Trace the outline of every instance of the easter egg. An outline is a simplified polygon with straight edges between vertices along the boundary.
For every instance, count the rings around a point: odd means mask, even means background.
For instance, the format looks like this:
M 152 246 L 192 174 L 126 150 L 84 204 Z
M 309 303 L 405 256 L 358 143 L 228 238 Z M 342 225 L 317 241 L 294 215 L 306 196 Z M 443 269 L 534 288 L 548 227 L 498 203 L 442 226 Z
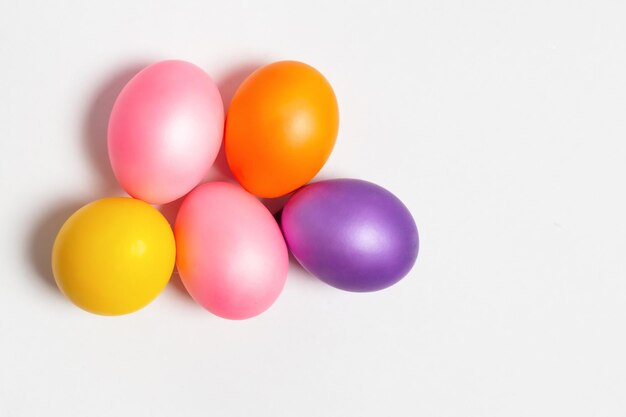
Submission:
M 171 60 L 156 63 L 147 67 L 134 76 L 121 91 L 113 106 L 108 125 L 108 150 L 113 171 L 120 184 L 129 195 L 153 204 L 166 204 L 186 194 L 201 181 L 212 165 L 218 153 L 223 135 L 224 117 L 223 103 L 216 84 L 203 70 L 192 64 L 184 61 Z
M 52 253 L 52 267 L 55 280 L 62 293 L 79 307 L 90 312 L 103 315 L 119 315 L 136 311 L 151 302 L 165 287 L 172 273 L 175 261 L 175 245 L 173 232 L 167 221 L 155 208 L 140 200 L 119 197 L 101 199 L 88 204 L 79 209 L 64 223 L 55 240 Z
M 334 146 L 338 130 L 339 116 L 336 98 L 332 88 L 323 75 L 309 65 L 294 61 L 281 61 L 262 67 L 250 75 L 237 90 L 228 109 L 225 132 L 225 150 L 227 161 L 234 176 L 247 191 L 262 197 L 277 197 L 288 193 L 303 185 L 313 178 L 326 162 Z
M 230 319 L 245 319 L 258 315 L 270 307 L 280 294 L 286 281 L 288 265 L 288 252 L 280 230 L 273 217 L 260 201 L 236 185 L 224 182 L 215 182 L 200 185 L 185 197 L 177 215 L 174 230 L 177 248 L 177 268 L 183 284 L 193 298 L 206 309 L 219 316 Z
M 394 285 L 412 269 L 417 257 L 419 244 L 417 227 L 409 211 L 401 201 L 390 192 L 379 186 L 365 181 L 353 179 L 337 179 L 313 183 L 298 190 L 286 203 L 281 218 L 282 229 L 289 248 L 295 257 L 305 269 L 326 283 L 343 290 L 358 292 L 376 291 Z

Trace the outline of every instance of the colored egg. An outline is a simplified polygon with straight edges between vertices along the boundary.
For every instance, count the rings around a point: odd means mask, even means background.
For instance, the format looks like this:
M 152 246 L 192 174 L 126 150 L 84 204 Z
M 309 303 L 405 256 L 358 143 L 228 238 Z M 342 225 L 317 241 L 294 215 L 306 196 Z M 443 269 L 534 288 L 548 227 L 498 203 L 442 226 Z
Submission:
M 223 134 L 224 114 L 222 99 L 215 83 L 203 70 L 192 64 L 184 61 L 171 60 L 155 63 L 142 70 L 129 81 L 118 96 L 111 113 L 108 129 L 108 147 L 111 164 L 116 178 L 127 193 L 134 197 L 153 204 L 162 204 L 170 202 L 186 194 L 201 181 L 212 165 L 220 148 Z
M 262 197 L 277 197 L 288 193 L 305 184 L 314 177 L 326 162 L 334 146 L 338 130 L 339 116 L 336 98 L 332 88 L 323 75 L 309 65 L 294 61 L 281 61 L 262 67 L 250 75 L 236 91 L 228 110 L 225 133 L 225 150 L 228 163 L 234 176 L 247 191 Z
M 119 197 L 97 200 L 80 208 L 63 225 L 56 238 L 52 254 L 52 267 L 55 280 L 62 293 L 79 307 L 90 312 L 103 315 L 119 315 L 136 311 L 151 302 L 165 287 L 173 271 L 175 260 L 175 244 L 173 232 L 167 221 L 155 208 L 140 200 Z
M 193 298 L 206 309 L 219 316 L 230 319 L 245 319 L 258 315 L 270 307 L 280 294 L 286 281 L 288 265 L 288 252 L 279 227 L 270 212 L 253 196 L 234 184 L 222 182 L 202 184 L 186 196 L 178 212 L 174 228 L 177 247 L 177 267 L 183 284 Z
M 289 248 L 295 257 L 305 269 L 323 281 L 333 286 L 347 291 L 362 292 L 376 291 L 393 285 L 405 276 L 412 268 L 417 258 L 419 243 L 417 227 L 409 211 L 401 201 L 390 192 L 379 186 L 365 181 L 353 179 L 337 179 L 313 183 L 298 190 L 288 201 L 283 210 L 281 221 L 282 229 Z

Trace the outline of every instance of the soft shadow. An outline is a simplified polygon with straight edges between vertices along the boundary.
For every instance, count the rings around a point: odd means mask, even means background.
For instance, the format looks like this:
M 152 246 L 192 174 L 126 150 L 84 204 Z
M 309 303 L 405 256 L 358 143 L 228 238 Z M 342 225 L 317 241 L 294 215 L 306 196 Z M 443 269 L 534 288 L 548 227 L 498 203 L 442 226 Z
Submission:
M 217 80 L 217 84 L 222 97 L 225 114 L 235 93 L 243 81 L 256 70 L 266 64 L 265 63 L 252 61 L 250 62 L 245 62 L 233 67 L 224 73 L 226 74 Z
M 302 266 L 294 256 L 290 250 L 289 252 L 289 269 L 291 270 L 298 271 L 301 273 L 297 275 L 303 275 L 305 276 L 307 280 L 312 280 L 319 281 Z
M 162 214 L 167 220 L 172 228 L 173 230 L 177 214 L 186 196 L 180 198 L 169 203 L 158 206 L 158 208 Z
M 283 210 L 282 208 L 280 209 L 274 213 L 273 212 L 273 216 L 275 220 L 282 232 L 282 216 Z
M 310 279 L 317 281 L 319 281 L 303 267 L 288 248 L 289 268 L 291 270 L 301 272 L 297 275 L 304 275 L 308 281 Z M 283 233 L 282 228 L 282 215 L 284 203 L 287 201 L 290 195 L 282 197 L 284 200 L 283 204 L 278 211 L 272 214 L 275 220 L 281 229 L 281 233 Z
M 137 63 L 120 69 L 107 79 L 97 88 L 84 118 L 83 135 L 82 139 L 85 151 L 93 166 L 99 175 L 100 181 L 100 188 L 104 195 L 120 193 L 121 189 L 115 178 L 109 162 L 107 146 L 107 130 L 109 117 L 114 103 L 121 90 L 131 78 L 147 65 Z
M 176 297 L 186 302 L 192 300 L 191 296 L 189 295 L 182 282 L 176 266 L 175 267 L 169 282 L 166 288 L 167 291 L 174 293 Z M 180 198 L 169 203 L 159 206 L 158 208 L 163 215 L 167 220 L 172 228 L 173 230 L 175 223 L 177 214 L 186 196 Z
M 255 62 L 247 62 L 236 66 L 225 72 L 223 76 L 216 81 L 223 101 L 225 115 L 227 114 L 228 108 L 236 91 L 241 84 L 250 74 L 263 65 L 263 63 Z M 224 144 L 223 140 L 219 152 L 206 180 L 211 181 L 235 181 L 229 167 L 225 155 Z
M 51 258 L 52 250 L 55 238 L 61 227 L 70 216 L 72 214 L 86 202 L 76 200 L 62 202 L 53 207 L 45 213 L 34 223 L 34 227 L 30 233 L 28 243 L 28 255 L 31 263 L 36 271 L 36 275 L 44 285 L 58 294 L 60 294 L 56 286 L 51 266 Z
M 213 164 L 208 173 L 204 178 L 203 182 L 223 181 L 230 182 L 236 182 L 232 173 L 229 168 L 225 154 L 224 145 L 223 139 L 219 151 Z
M 265 206 L 273 215 L 277 215 L 283 208 L 286 203 L 292 195 L 294 193 L 289 193 L 289 194 L 282 196 L 274 198 L 262 198 L 261 201 Z
M 173 272 L 169 282 L 166 288 L 166 290 L 176 295 L 176 297 L 185 302 L 193 301 L 193 300 L 187 291 L 183 284 L 179 274 L 176 267 Z

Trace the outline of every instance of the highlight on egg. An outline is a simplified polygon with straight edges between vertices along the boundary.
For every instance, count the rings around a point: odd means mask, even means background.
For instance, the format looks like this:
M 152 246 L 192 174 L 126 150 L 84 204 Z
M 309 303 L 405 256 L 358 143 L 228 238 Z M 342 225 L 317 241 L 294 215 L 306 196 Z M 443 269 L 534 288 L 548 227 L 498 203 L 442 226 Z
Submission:
M 287 194 L 310 181 L 320 170 L 328 159 L 336 140 L 339 123 L 339 112 L 336 96 L 330 84 L 321 73 L 309 65 L 295 61 L 280 61 L 265 66 L 252 73 L 240 86 L 233 97 L 227 113 L 225 133 L 225 154 L 233 175 L 246 190 L 258 196 L 271 198 Z
M 313 183 L 298 190 L 287 202 L 282 212 L 281 226 L 290 251 L 305 269 L 326 283 L 340 289 L 357 292 L 377 291 L 395 284 L 410 272 L 417 258 L 419 246 L 418 230 L 412 215 L 404 204 L 395 196 L 384 188 L 370 182 L 353 179 L 336 179 Z
M 223 135 L 224 113 L 222 99 L 215 83 L 202 69 L 188 62 L 177 60 L 169 60 L 155 63 L 147 67 L 134 76 L 121 91 L 113 106 L 108 125 L 108 151 L 113 171 L 122 188 L 131 196 L 153 204 L 165 204 L 181 197 L 198 185 L 212 165 L 218 153 Z
M 272 305 L 281 293 L 287 277 L 288 263 L 287 247 L 275 219 L 262 203 L 237 185 L 224 182 L 213 182 L 200 185 L 185 197 L 177 215 L 174 228 L 177 250 L 177 268 L 184 286 L 195 301 L 214 314 L 227 319 L 246 319 L 262 313 Z

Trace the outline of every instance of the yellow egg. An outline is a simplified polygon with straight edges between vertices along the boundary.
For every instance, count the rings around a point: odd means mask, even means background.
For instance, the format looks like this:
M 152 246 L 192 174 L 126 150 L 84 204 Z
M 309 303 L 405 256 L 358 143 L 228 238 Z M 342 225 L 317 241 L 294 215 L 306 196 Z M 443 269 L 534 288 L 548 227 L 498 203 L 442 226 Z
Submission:
M 122 197 L 100 199 L 84 206 L 75 212 L 63 225 L 56 238 L 52 253 L 52 269 L 58 287 L 73 303 L 85 310 L 101 315 L 119 315 L 136 311 L 151 302 L 165 287 L 172 273 L 175 261 L 175 243 L 173 233 L 167 221 L 159 211 L 143 201 Z

